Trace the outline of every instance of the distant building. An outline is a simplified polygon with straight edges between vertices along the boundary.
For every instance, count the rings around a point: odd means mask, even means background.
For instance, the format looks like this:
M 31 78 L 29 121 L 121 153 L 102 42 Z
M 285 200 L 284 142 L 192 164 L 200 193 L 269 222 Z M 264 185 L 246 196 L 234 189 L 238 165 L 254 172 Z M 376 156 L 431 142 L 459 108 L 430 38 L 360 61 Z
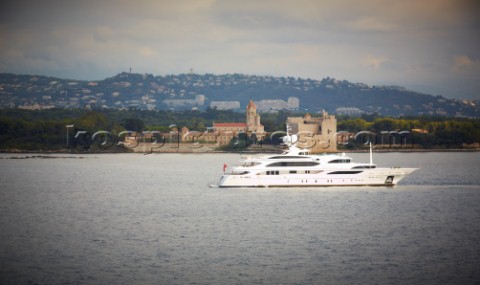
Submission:
M 365 113 L 365 112 L 355 107 L 340 107 L 336 109 L 336 113 L 339 115 L 340 115 L 359 116 Z
M 216 108 L 219 110 L 225 110 L 240 109 L 240 102 L 238 101 L 212 101 L 210 104 L 210 108 Z
M 291 134 L 298 134 L 299 146 L 310 148 L 312 153 L 331 152 L 337 152 L 337 139 L 336 135 L 337 131 L 337 122 L 335 116 L 331 115 L 324 111 L 321 117 L 313 117 L 308 113 L 303 117 L 287 117 L 287 123 L 291 129 Z
M 246 109 L 246 122 L 224 123 L 222 122 L 213 124 L 213 131 L 217 133 L 221 139 L 220 144 L 228 144 L 232 138 L 236 136 L 240 133 L 253 134 L 254 132 L 258 139 L 261 139 L 265 134 L 264 127 L 260 121 L 260 116 L 257 112 L 256 106 L 251 99 Z
M 300 102 L 299 98 L 295 97 L 289 97 L 288 100 L 288 109 L 290 109 L 294 110 L 299 109 L 299 102 Z
M 252 100 L 250 100 L 249 104 L 246 109 L 246 116 L 247 132 L 264 133 L 264 127 L 260 122 L 260 116 L 257 112 L 256 106 Z
M 260 115 L 256 111 L 256 106 L 251 99 L 246 109 L 246 122 L 232 123 L 214 123 L 213 126 L 214 131 L 225 132 L 231 132 L 236 134 L 240 132 L 253 133 L 253 132 L 258 133 L 264 133 L 264 126 L 260 122 Z
M 247 130 L 247 124 L 245 123 L 213 123 L 213 127 L 214 131 L 223 132 L 231 132 L 236 134 L 242 132 L 246 132 Z
M 423 129 L 415 128 L 411 130 L 412 132 L 417 133 L 425 134 L 429 133 L 429 131 L 425 129 Z
M 205 102 L 206 99 L 204 95 L 197 95 L 196 94 L 195 99 L 166 99 L 162 101 L 167 107 L 172 108 L 177 108 L 194 107 L 203 106 Z
M 295 97 L 289 97 L 287 101 L 279 99 L 266 99 L 258 101 L 255 102 L 257 110 L 258 110 L 262 112 L 272 111 L 285 110 L 295 110 L 299 108 L 299 98 Z
M 40 110 L 51 109 L 55 107 L 54 105 L 48 104 L 42 104 L 36 103 L 32 105 L 22 105 L 18 106 L 19 109 L 28 110 Z

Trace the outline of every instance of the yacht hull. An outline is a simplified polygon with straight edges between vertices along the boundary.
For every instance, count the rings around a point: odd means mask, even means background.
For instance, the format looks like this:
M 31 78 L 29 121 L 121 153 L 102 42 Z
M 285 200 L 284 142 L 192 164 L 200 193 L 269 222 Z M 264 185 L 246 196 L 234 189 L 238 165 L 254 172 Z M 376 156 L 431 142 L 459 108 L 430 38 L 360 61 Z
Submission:
M 394 186 L 406 176 L 416 170 L 416 168 L 377 168 L 367 170 L 352 174 L 344 174 L 333 171 L 324 171 L 320 173 L 312 174 L 296 174 L 274 175 L 250 175 L 224 174 L 221 178 L 218 187 L 226 188 L 227 187 L 313 187 L 336 186 Z

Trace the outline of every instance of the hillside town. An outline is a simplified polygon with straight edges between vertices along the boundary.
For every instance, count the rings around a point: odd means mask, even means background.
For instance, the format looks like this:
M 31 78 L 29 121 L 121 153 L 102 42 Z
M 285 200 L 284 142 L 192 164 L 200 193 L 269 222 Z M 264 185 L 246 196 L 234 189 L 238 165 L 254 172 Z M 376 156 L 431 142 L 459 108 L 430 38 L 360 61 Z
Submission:
M 135 75 L 123 73 L 105 82 L 92 81 L 64 80 L 35 76 L 15 76 L 10 80 L 3 80 L 0 84 L 0 108 L 17 108 L 27 110 L 37 110 L 57 108 L 83 108 L 87 109 L 104 108 L 149 110 L 162 109 L 178 110 L 204 108 L 208 107 L 223 110 L 240 110 L 241 104 L 239 100 L 226 100 L 218 101 L 208 100 L 206 95 L 187 89 L 196 88 L 205 88 L 211 86 L 234 86 L 244 84 L 256 84 L 260 77 L 254 76 L 242 77 L 238 79 L 234 76 L 210 77 L 194 80 L 190 77 L 169 77 L 164 86 L 154 82 L 152 75 Z M 289 97 L 287 101 L 277 98 L 257 101 L 259 111 L 292 110 L 299 110 L 299 98 Z M 295 79 L 279 79 L 274 82 L 280 85 L 300 86 Z M 306 91 L 310 90 L 308 83 L 300 89 Z M 270 82 L 274 79 L 266 79 L 266 82 Z
M 276 112 L 281 110 L 304 111 L 320 114 L 323 110 L 340 115 L 357 116 L 374 113 L 391 116 L 414 115 L 467 117 L 478 117 L 480 113 L 479 101 L 450 99 L 413 92 L 397 86 L 371 86 L 361 83 L 355 83 L 328 78 L 318 80 L 287 77 L 278 77 L 234 74 L 220 75 L 204 74 L 206 75 L 190 74 L 155 76 L 148 74 L 135 74 L 124 72 L 113 77 L 97 81 L 87 81 L 60 79 L 51 77 L 28 75 L 0 74 L 0 108 L 13 108 L 29 110 L 37 110 L 59 108 L 97 110 L 101 109 L 134 110 L 171 110 L 171 111 L 215 109 L 241 111 L 248 105 L 250 98 L 255 98 L 255 103 L 259 112 Z

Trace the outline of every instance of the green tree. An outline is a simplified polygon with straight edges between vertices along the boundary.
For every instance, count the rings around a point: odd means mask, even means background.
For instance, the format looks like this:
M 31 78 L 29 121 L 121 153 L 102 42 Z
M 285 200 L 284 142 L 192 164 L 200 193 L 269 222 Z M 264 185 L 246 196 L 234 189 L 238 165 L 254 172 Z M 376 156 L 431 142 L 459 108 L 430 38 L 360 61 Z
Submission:
M 126 129 L 130 131 L 140 132 L 144 130 L 145 128 L 145 126 L 144 121 L 138 118 L 128 118 L 124 120 L 123 125 L 125 128 Z

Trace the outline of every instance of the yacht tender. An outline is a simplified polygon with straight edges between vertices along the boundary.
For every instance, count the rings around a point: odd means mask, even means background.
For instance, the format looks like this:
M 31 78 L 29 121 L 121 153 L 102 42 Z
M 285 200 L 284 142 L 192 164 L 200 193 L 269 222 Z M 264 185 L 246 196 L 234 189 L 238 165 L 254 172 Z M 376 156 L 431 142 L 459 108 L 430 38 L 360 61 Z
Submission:
M 418 169 L 416 168 L 405 168 L 395 167 L 391 168 L 379 167 L 372 163 L 372 148 L 370 144 L 370 163 L 354 163 L 351 158 L 342 154 L 333 154 L 313 155 L 306 149 L 301 149 L 295 146 L 297 140 L 295 135 L 289 136 L 288 131 L 284 141 L 289 148 L 286 152 L 280 154 L 256 156 L 242 156 L 239 165 L 229 168 L 220 179 L 218 187 L 285 187 L 340 186 L 395 185 L 407 175 Z

